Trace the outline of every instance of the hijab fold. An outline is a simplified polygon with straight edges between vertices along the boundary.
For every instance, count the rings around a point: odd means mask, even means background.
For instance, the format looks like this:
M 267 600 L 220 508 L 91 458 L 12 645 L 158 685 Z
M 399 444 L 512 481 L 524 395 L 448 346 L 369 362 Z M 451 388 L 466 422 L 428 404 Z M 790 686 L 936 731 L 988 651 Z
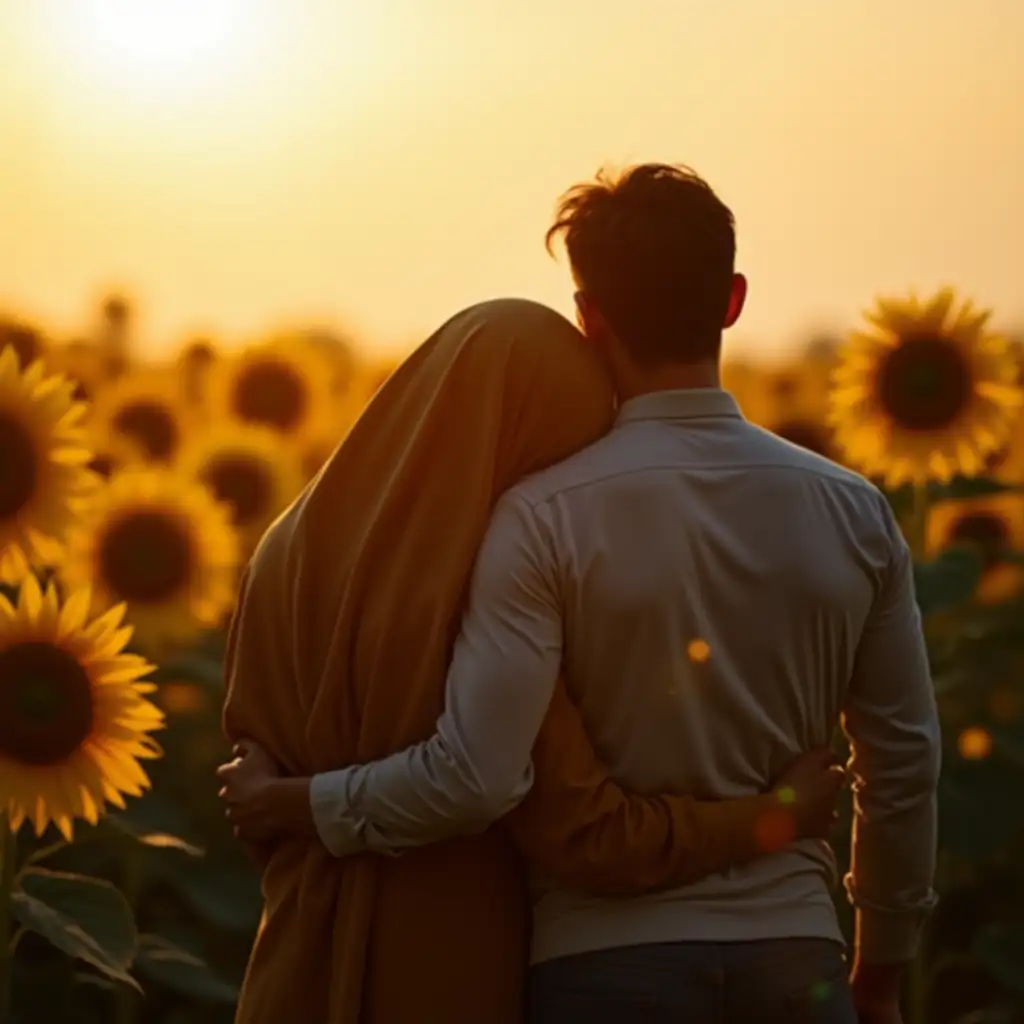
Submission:
M 526 474 L 555 463 L 597 439 L 612 424 L 613 394 L 603 366 L 570 323 L 546 307 L 522 300 L 496 300 L 458 313 L 419 348 L 383 386 L 320 474 L 264 536 L 245 574 L 228 643 L 225 727 L 232 740 L 248 736 L 265 746 L 289 775 L 305 775 L 378 758 L 430 737 L 442 708 L 445 675 L 474 557 L 497 496 Z M 518 858 L 502 832 L 495 830 L 389 858 L 366 855 L 334 860 L 318 842 L 289 840 L 273 851 L 263 877 L 265 909 L 240 1001 L 239 1024 L 403 1024 L 405 1020 L 519 1024 L 527 915 Z

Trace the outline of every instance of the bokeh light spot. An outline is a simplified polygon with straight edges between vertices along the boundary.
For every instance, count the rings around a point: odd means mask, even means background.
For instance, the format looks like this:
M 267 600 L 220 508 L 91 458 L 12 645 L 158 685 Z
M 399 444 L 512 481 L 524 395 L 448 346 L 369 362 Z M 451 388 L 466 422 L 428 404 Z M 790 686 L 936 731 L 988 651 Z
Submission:
M 700 638 L 695 638 L 688 643 L 687 650 L 687 654 L 690 660 L 695 663 L 704 663 L 709 659 L 711 651 L 708 643 L 704 640 Z
M 992 736 L 987 730 L 979 726 L 974 726 L 964 729 L 960 734 L 958 740 L 958 747 L 961 757 L 967 760 L 983 760 L 990 756 L 993 746 Z

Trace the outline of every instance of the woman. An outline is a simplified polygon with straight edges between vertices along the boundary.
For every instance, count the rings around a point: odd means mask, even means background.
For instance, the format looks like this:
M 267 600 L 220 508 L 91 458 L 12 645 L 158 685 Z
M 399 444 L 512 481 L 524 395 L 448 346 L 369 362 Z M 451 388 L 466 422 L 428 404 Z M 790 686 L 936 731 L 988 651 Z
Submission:
M 496 498 L 522 476 L 554 463 L 597 439 L 612 423 L 614 398 L 603 367 L 572 326 L 547 308 L 518 299 L 476 305 L 451 319 L 399 368 L 310 487 L 265 535 L 247 571 L 229 641 L 225 725 L 233 741 L 254 740 L 292 777 L 381 757 L 431 736 L 442 707 L 446 669 L 474 557 Z M 240 1024 L 292 1021 L 314 1024 L 484 1024 L 519 1024 L 521 1016 L 529 910 L 520 858 L 509 832 L 527 855 L 565 884 L 603 892 L 632 892 L 684 883 L 758 854 L 757 822 L 779 807 L 773 795 L 713 804 L 675 796 L 643 798 L 623 792 L 607 778 L 565 693 L 558 692 L 534 753 L 536 785 L 506 827 L 389 858 L 362 855 L 335 861 L 312 835 L 284 837 L 270 851 L 262 879 L 266 907 L 239 1005 Z

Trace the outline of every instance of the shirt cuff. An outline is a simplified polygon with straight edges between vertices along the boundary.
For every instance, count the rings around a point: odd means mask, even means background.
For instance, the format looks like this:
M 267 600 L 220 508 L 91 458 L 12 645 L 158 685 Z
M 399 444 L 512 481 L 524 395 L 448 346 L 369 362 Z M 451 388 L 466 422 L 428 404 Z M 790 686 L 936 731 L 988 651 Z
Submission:
M 313 775 L 310 784 L 310 803 L 313 820 L 318 834 L 325 847 L 334 857 L 343 857 L 365 850 L 363 834 L 367 822 L 355 814 L 348 802 L 348 786 L 350 775 L 348 768 Z
M 917 953 L 926 913 L 920 911 L 904 912 L 883 911 L 871 908 L 858 908 L 856 912 L 855 939 L 855 948 L 858 958 L 868 964 L 891 964 L 908 962 L 914 959 Z

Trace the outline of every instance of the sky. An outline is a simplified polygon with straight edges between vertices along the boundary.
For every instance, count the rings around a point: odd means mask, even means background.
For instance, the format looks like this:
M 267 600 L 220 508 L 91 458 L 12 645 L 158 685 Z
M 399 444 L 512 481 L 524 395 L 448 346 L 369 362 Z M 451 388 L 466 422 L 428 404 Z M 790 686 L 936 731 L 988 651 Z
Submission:
M 874 296 L 952 284 L 996 311 L 997 326 L 1024 327 L 1024 59 L 1024 4 L 1019 0 L 719 0 L 704 4 L 665 0 L 243 0 L 0 0 L 0 306 L 36 318 L 63 335 L 82 329 L 106 289 L 126 289 L 137 301 L 139 336 L 154 353 L 166 353 L 192 333 L 210 331 L 234 345 L 291 323 L 332 325 L 387 350 L 407 349 L 461 306 L 497 295 L 526 295 L 571 312 L 571 286 L 566 266 L 545 253 L 542 238 L 559 193 L 599 168 L 647 160 L 687 162 L 708 179 L 737 215 L 740 267 L 751 278 L 750 300 L 741 322 L 727 335 L 727 353 L 772 357 L 788 352 L 811 332 L 847 330 Z

